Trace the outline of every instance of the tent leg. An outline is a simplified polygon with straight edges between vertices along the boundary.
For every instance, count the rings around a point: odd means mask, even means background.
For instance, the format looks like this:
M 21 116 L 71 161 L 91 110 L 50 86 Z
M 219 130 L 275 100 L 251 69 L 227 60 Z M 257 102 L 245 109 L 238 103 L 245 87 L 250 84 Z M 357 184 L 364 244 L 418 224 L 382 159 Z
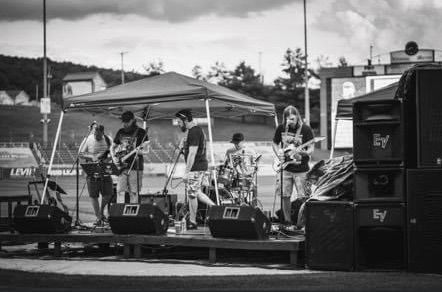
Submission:
M 335 119 L 334 131 L 333 134 L 332 143 L 331 147 L 330 156 L 329 158 L 331 159 L 333 158 L 335 146 L 336 136 L 338 120 L 339 119 Z
M 214 180 L 215 185 L 216 203 L 218 205 L 220 204 L 218 187 L 216 173 L 215 162 L 213 146 L 213 140 L 211 124 L 210 109 L 209 104 L 209 100 L 207 97 L 205 100 L 207 119 L 208 117 L 208 125 L 209 139 L 209 143 L 211 158 L 212 169 L 212 173 Z
M 62 123 L 64 116 L 64 111 L 61 111 L 60 117 L 54 142 L 52 151 L 49 165 L 48 170 L 45 181 L 43 192 L 41 200 L 41 204 L 44 204 L 48 183 L 49 177 L 48 177 L 52 169 L 53 163 L 54 158 L 58 140 L 60 135 Z

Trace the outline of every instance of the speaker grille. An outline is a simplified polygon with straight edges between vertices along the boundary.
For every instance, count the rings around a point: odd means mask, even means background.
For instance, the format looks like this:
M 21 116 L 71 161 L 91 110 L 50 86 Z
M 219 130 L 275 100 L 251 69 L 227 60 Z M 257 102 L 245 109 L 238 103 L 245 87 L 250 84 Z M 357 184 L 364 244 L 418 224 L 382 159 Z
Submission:
M 306 236 L 306 244 L 307 264 L 308 268 L 325 269 L 353 270 L 353 204 L 345 202 L 308 202 L 307 207 Z

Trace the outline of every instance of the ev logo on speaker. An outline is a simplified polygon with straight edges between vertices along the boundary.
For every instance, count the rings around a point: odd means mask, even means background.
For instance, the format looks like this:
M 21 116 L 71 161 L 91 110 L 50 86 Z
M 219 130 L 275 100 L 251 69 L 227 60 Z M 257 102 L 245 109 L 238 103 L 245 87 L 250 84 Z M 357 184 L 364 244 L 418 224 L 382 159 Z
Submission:
M 389 139 L 389 135 L 387 135 L 384 137 L 381 136 L 381 134 L 375 134 L 377 133 L 373 134 L 373 146 L 382 147 L 384 150 L 385 148 L 387 143 Z
M 382 223 L 383 223 L 385 219 L 387 214 L 387 210 L 384 210 L 383 212 L 378 209 L 373 209 L 373 218 L 374 220 L 378 220 Z

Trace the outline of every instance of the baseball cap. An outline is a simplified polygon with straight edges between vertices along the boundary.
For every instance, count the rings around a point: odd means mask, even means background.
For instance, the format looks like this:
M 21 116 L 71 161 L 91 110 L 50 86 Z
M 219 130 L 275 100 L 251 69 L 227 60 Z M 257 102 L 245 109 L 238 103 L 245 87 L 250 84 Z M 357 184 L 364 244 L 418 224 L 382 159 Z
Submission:
M 121 116 L 121 118 L 122 122 L 126 123 L 133 119 L 134 119 L 134 115 L 133 112 L 129 111 L 125 111 Z
M 240 142 L 244 140 L 244 135 L 241 133 L 237 133 L 233 134 L 231 141 L 229 142 L 231 143 L 236 143 Z

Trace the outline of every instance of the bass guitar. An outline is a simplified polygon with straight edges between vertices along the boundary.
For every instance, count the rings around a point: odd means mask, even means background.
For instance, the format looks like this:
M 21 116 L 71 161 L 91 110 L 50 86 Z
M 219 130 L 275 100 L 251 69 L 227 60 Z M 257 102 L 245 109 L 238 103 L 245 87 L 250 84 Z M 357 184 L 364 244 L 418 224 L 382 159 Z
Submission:
M 283 149 L 284 154 L 290 154 L 287 156 L 291 158 L 291 160 L 283 162 L 281 162 L 277 157 L 275 160 L 273 165 L 273 169 L 276 169 L 277 172 L 279 172 L 287 167 L 288 165 L 293 164 L 297 164 L 301 163 L 298 160 L 294 159 L 293 155 L 310 145 L 321 141 L 325 139 L 325 137 L 316 137 L 298 146 L 295 146 L 292 144 Z

